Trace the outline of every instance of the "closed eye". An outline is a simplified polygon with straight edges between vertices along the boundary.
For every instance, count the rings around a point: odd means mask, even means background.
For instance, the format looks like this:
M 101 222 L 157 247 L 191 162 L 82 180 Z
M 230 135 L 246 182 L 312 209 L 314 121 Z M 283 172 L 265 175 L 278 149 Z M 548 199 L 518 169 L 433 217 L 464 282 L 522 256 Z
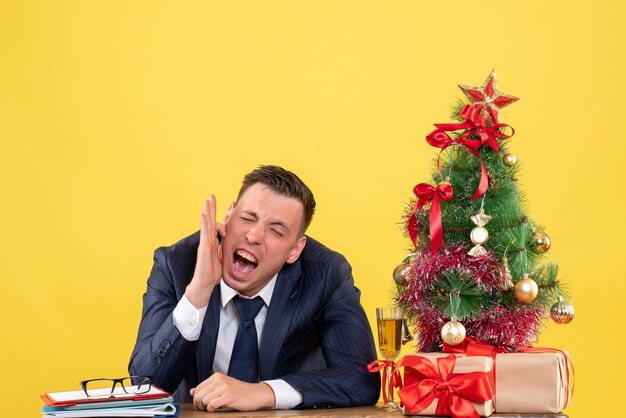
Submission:
M 270 230 L 275 236 L 279 237 L 283 237 L 284 235 L 283 233 L 275 229 L 270 229 Z

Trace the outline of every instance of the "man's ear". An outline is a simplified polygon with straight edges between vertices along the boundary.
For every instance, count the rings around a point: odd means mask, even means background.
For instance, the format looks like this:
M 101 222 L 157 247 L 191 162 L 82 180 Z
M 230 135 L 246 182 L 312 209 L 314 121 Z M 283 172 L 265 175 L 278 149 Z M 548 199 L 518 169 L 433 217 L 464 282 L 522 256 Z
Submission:
M 288 258 L 286 261 L 287 264 L 291 264 L 295 262 L 299 257 L 306 244 L 306 236 L 302 235 L 297 241 Z

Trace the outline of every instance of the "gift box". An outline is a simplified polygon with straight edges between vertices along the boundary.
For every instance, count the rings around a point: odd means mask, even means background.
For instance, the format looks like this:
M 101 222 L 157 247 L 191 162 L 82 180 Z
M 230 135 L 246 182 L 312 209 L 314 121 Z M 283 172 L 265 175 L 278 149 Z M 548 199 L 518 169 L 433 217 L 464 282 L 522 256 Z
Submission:
M 450 415 L 454 417 L 490 416 L 494 410 L 493 397 L 494 393 L 493 372 L 493 358 L 485 356 L 466 356 L 442 353 L 428 353 L 419 352 L 405 356 L 398 363 L 398 367 L 404 367 L 404 383 L 398 394 L 405 408 L 405 415 Z
M 495 410 L 499 413 L 558 413 L 571 403 L 573 370 L 567 353 L 562 351 L 547 349 L 543 351 L 539 349 L 532 349 L 532 352 L 518 353 L 504 353 L 496 355 L 495 380 Z

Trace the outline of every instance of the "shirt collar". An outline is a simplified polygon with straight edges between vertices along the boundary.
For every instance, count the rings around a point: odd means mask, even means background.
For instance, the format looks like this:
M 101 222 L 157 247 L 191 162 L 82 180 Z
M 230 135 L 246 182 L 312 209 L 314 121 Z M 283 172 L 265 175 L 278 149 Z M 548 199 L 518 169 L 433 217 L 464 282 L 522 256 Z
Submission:
M 229 301 L 237 295 L 244 298 L 253 298 L 259 296 L 264 301 L 265 305 L 269 307 L 275 286 L 278 273 L 272 277 L 272 278 L 257 294 L 250 297 L 245 296 L 240 294 L 234 289 L 228 286 L 222 278 L 220 283 L 221 301 L 222 307 L 225 307 Z

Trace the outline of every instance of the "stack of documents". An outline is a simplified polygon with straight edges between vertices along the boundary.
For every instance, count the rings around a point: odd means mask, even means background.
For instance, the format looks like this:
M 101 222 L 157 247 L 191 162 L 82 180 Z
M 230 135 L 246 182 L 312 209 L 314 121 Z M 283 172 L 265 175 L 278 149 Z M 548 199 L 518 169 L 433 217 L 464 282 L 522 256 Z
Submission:
M 137 395 L 128 395 L 115 389 L 114 397 L 87 397 L 83 390 L 60 392 L 51 392 L 41 395 L 44 405 L 42 412 L 43 418 L 54 417 L 161 417 L 177 417 L 180 409 L 173 403 L 173 399 L 170 394 L 152 385 L 149 392 Z

